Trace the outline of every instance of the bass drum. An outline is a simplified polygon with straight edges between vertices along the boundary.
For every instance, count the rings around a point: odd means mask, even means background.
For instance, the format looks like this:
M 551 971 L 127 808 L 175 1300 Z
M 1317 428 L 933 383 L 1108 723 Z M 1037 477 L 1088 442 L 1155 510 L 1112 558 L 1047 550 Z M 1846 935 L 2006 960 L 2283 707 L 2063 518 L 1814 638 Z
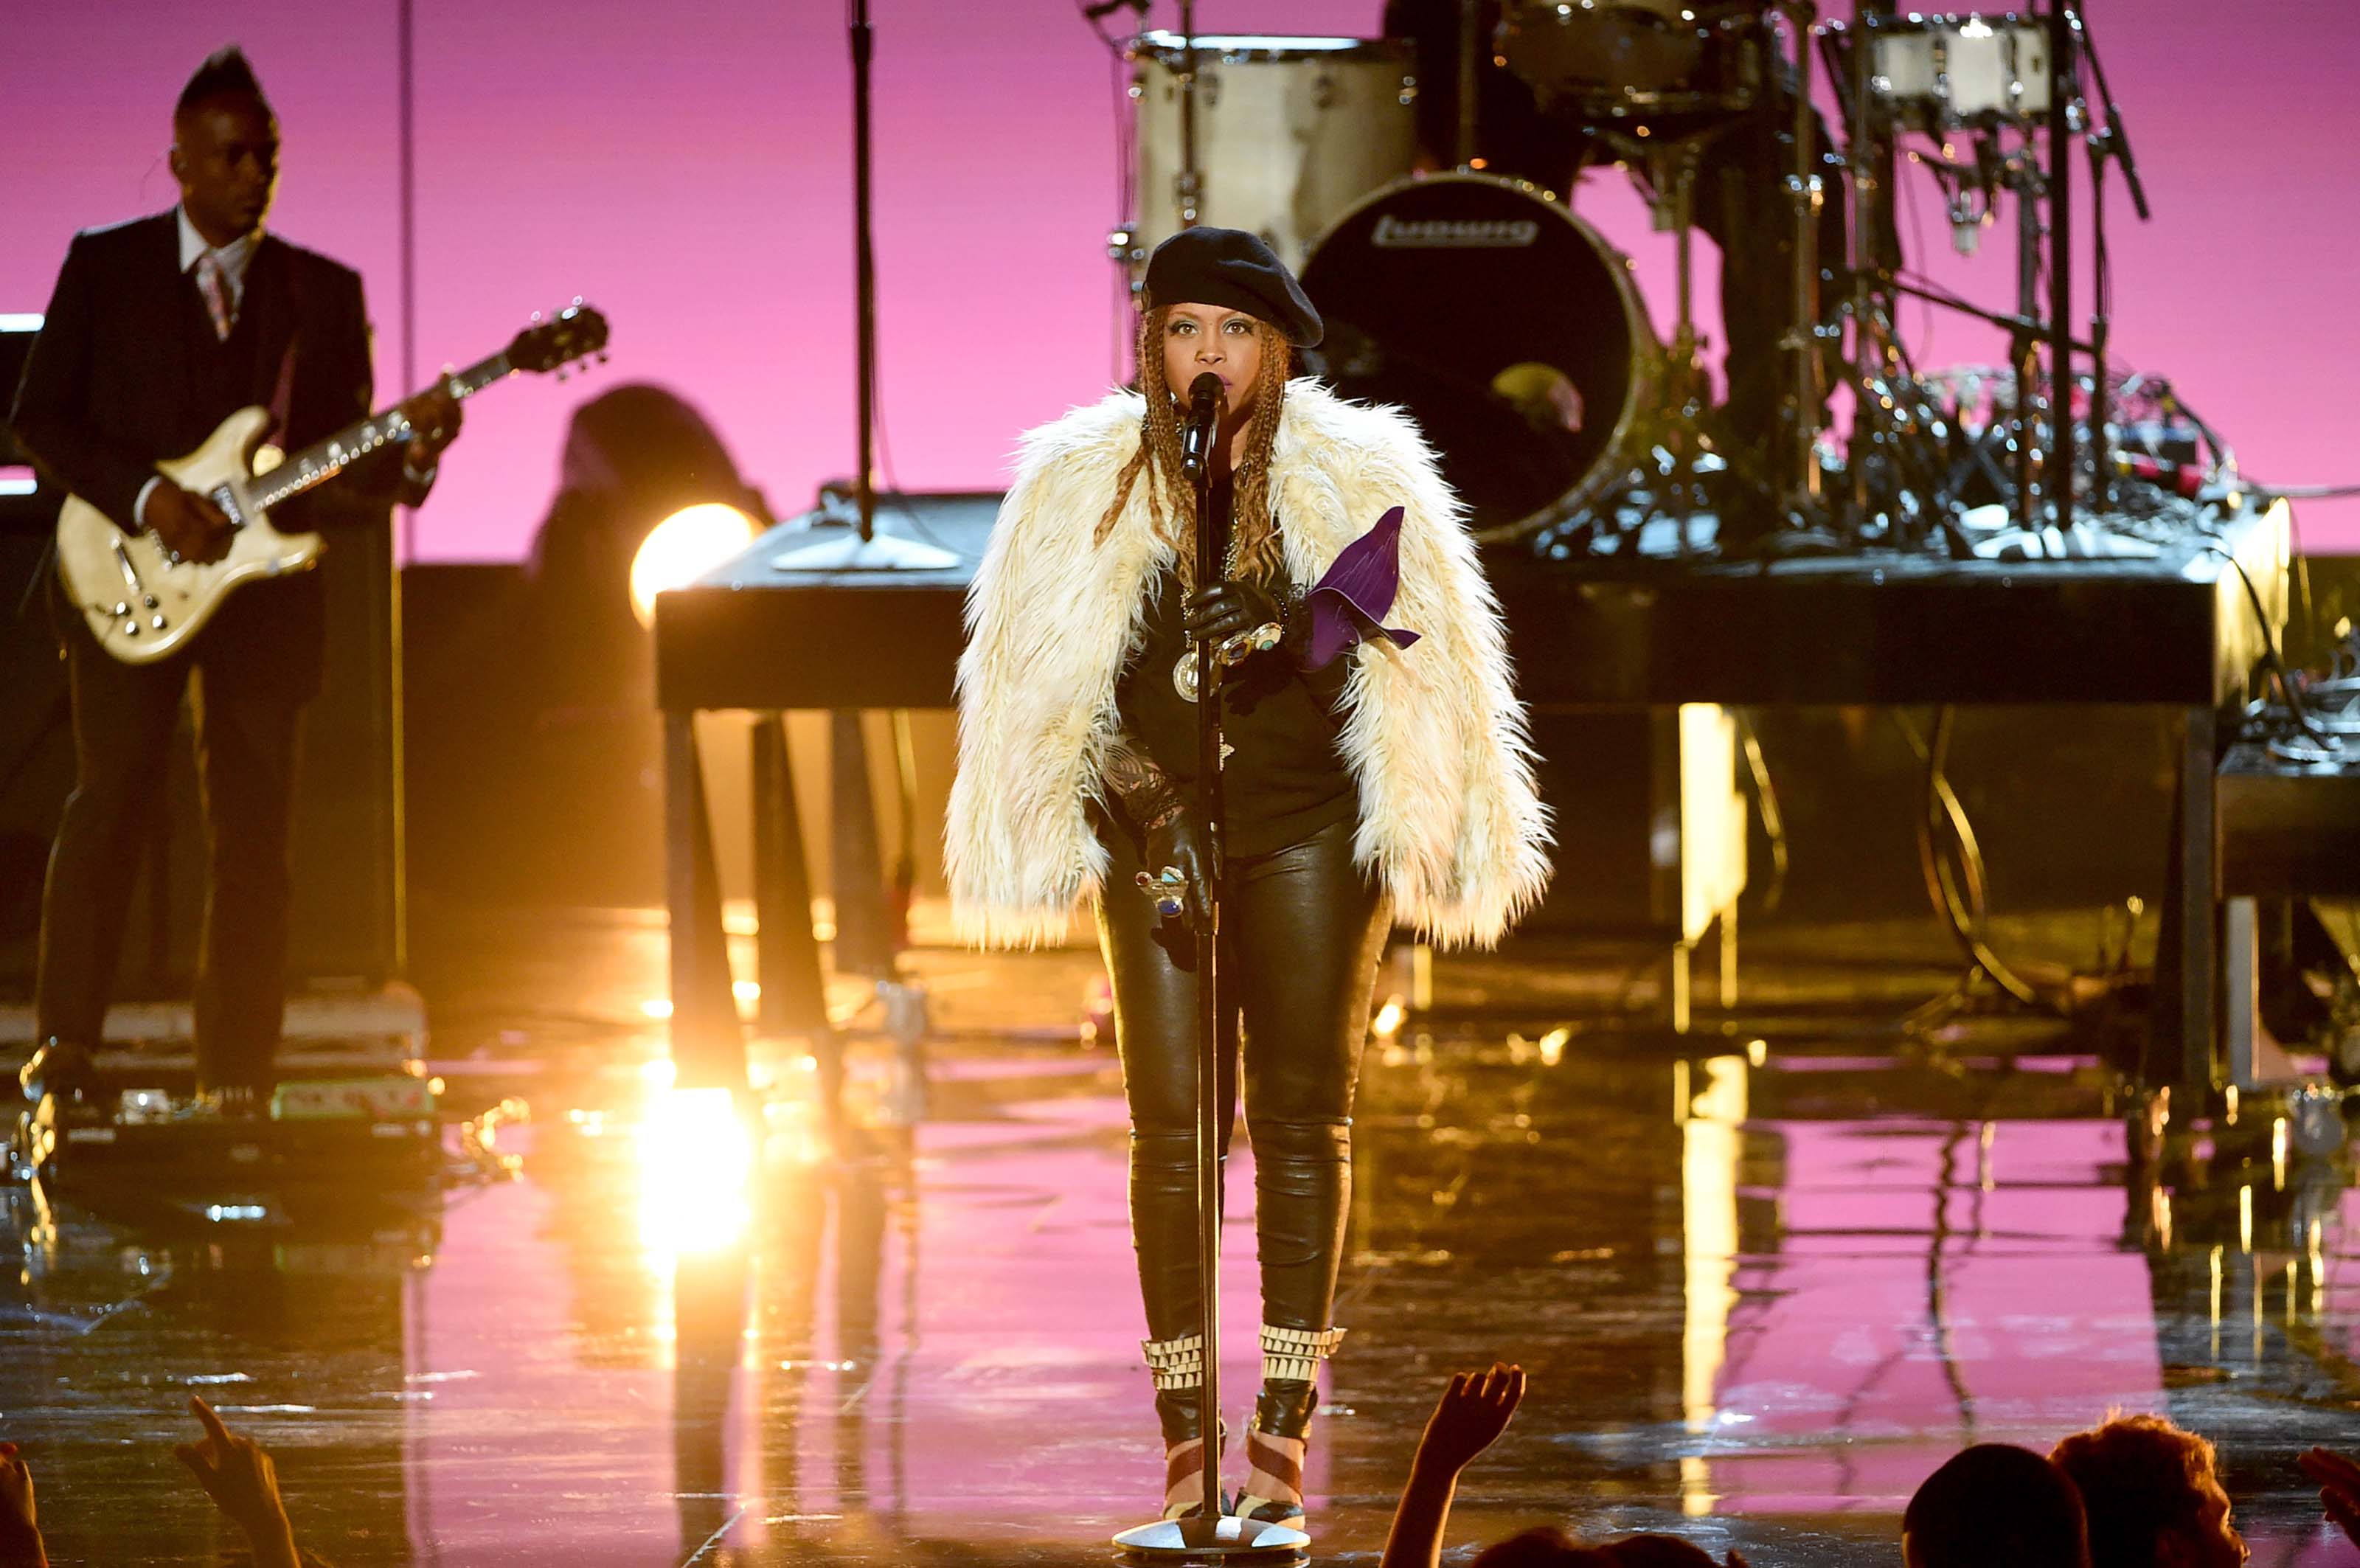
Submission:
M 1652 408 L 1661 352 L 1623 257 L 1571 212 L 1525 184 L 1480 173 L 1415 178 L 1379 192 L 1350 211 L 1315 243 L 1301 281 L 1327 324 L 1323 345 L 1306 354 L 1307 366 L 1346 397 L 1400 406 L 1414 416 L 1440 456 L 1442 473 L 1468 506 L 1478 538 L 1504 541 L 1585 517 L 1625 484 L 1636 452 L 1644 411 Z

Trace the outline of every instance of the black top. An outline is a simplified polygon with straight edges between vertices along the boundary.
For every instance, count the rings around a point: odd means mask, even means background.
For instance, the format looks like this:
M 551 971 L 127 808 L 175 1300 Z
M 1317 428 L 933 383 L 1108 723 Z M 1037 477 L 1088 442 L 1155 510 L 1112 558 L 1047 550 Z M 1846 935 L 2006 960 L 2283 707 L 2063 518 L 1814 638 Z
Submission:
M 1254 654 L 1230 668 L 1222 691 L 1223 740 L 1232 749 L 1222 770 L 1223 849 L 1229 857 L 1247 858 L 1286 849 L 1357 814 L 1357 791 L 1337 745 L 1341 692 L 1349 663 L 1340 657 L 1321 672 L 1305 672 L 1283 649 Z M 1172 672 L 1182 658 L 1195 659 L 1183 628 L 1185 599 L 1176 574 L 1167 570 L 1151 586 L 1143 643 L 1118 685 L 1118 708 L 1126 728 L 1193 804 L 1197 800 L 1198 707 L 1179 695 Z M 1224 477 L 1211 488 L 1211 506 L 1225 538 L 1231 507 L 1231 484 Z

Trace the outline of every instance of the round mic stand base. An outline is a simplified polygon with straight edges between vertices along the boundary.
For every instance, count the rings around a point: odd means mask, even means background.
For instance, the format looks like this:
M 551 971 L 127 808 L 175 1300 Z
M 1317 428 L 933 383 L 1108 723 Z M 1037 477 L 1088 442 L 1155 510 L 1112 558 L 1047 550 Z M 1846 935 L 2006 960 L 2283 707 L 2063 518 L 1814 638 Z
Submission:
M 1307 1564 L 1309 1536 L 1290 1525 L 1259 1522 L 1227 1514 L 1208 1519 L 1199 1513 L 1175 1520 L 1161 1520 L 1119 1533 L 1111 1539 L 1126 1562 L 1163 1564 L 1237 1563 Z

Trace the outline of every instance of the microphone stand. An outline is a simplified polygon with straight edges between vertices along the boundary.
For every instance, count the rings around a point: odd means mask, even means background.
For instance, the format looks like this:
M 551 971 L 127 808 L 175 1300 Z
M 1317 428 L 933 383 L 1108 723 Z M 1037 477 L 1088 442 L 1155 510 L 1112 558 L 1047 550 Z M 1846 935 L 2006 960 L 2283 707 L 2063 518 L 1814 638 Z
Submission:
M 1200 1420 L 1204 1508 L 1195 1516 L 1126 1530 L 1113 1538 L 1131 1556 L 1158 1563 L 1306 1563 L 1307 1534 L 1288 1525 L 1260 1524 L 1220 1512 L 1219 1303 L 1221 1181 L 1219 1107 L 1220 1008 L 1217 964 L 1222 872 L 1216 852 L 1205 915 L 1194 930 L 1196 982 L 1197 1111 L 1196 1133 L 1198 1262 L 1203 1352 Z M 1218 845 L 1222 828 L 1220 683 L 1218 640 L 1207 637 L 1196 642 L 1199 799 L 1210 844 Z M 1208 449 L 1185 466 L 1196 503 L 1194 536 L 1195 580 L 1200 588 L 1220 580 L 1226 540 L 1218 537 L 1208 502 L 1214 454 Z M 1220 440 L 1217 421 L 1212 440 Z
M 1219 1496 L 1219 1240 L 1222 1201 L 1218 1083 L 1220 1013 L 1218 966 L 1218 934 L 1222 889 L 1219 853 L 1223 818 L 1221 785 L 1221 693 L 1217 639 L 1207 636 L 1196 641 L 1199 796 L 1209 845 L 1214 847 L 1207 905 L 1195 932 L 1197 1010 L 1197 1109 L 1196 1143 L 1198 1256 L 1205 1361 L 1200 1406 L 1205 1496 L 1208 1509 L 1218 1510 Z M 1209 503 L 1211 452 L 1199 460 L 1192 476 L 1196 501 L 1195 579 L 1200 589 L 1219 580 L 1222 553 Z
M 853 70 L 855 207 L 854 219 L 857 339 L 856 377 L 858 471 L 855 479 L 858 526 L 843 535 L 824 539 L 779 554 L 771 565 L 781 571 L 941 571 L 959 566 L 959 558 L 951 552 L 910 538 L 877 532 L 875 522 L 874 462 L 876 391 L 876 285 L 874 267 L 871 122 L 873 35 L 869 19 L 869 0 L 848 0 L 848 32 Z M 809 531 L 815 535 L 827 530 L 824 523 Z

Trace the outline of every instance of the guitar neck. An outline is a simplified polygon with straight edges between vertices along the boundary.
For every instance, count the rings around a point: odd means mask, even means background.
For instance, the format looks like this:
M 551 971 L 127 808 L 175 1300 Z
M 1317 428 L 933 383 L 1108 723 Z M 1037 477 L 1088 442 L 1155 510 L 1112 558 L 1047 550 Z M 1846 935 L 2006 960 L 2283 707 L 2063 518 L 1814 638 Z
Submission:
M 330 480 L 355 463 L 390 444 L 407 440 L 411 433 L 409 422 L 398 407 L 355 423 L 295 453 L 254 482 L 248 492 L 248 503 L 257 510 L 267 510 Z M 463 400 L 512 373 L 515 368 L 504 351 L 443 378 L 442 384 Z

